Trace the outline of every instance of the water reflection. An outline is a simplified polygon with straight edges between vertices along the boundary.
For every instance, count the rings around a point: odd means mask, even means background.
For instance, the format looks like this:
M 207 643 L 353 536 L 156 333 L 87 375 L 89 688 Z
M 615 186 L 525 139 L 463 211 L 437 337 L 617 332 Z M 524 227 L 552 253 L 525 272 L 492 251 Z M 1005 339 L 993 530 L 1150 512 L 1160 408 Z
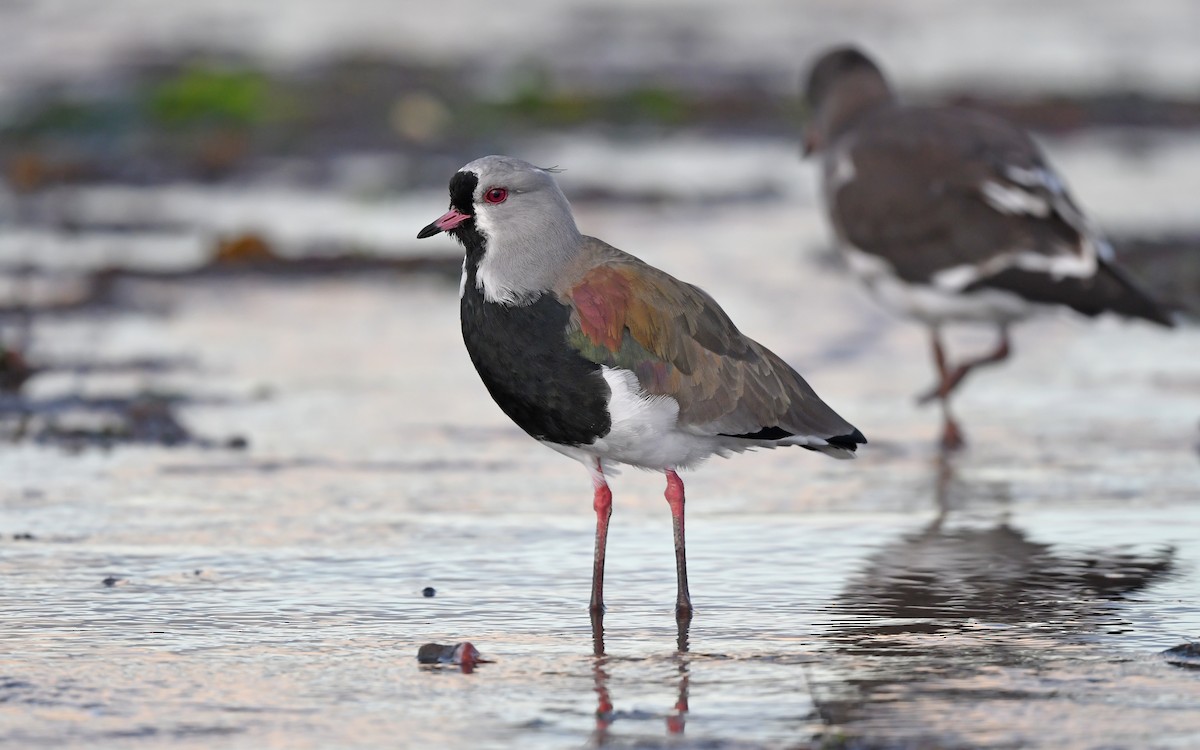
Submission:
M 593 644 L 593 656 L 592 667 L 595 693 L 597 697 L 596 722 L 590 745 L 598 747 L 606 743 L 608 730 L 613 720 L 613 706 L 608 687 L 610 675 L 606 668 L 610 658 L 605 654 L 603 619 L 603 611 L 591 611 L 591 617 Z
M 1122 615 L 1119 600 L 1156 582 L 1173 568 L 1174 549 L 1137 550 L 1123 547 L 1076 551 L 1033 539 L 1032 533 L 1005 519 L 974 524 L 955 512 L 989 490 L 961 481 L 950 461 L 942 458 L 935 467 L 934 487 L 940 515 L 925 527 L 906 534 L 871 555 L 828 608 L 835 622 L 822 651 L 831 657 L 823 679 L 814 688 L 824 722 L 836 725 L 877 724 L 884 713 L 897 728 L 896 713 L 904 716 L 907 723 L 944 736 L 953 727 L 935 727 L 938 710 L 954 702 L 1045 697 L 1050 689 L 1039 682 L 1039 671 L 1051 664 L 1060 669 L 1066 658 L 1096 658 L 1087 650 L 1099 648 L 1094 635 L 1121 633 L 1133 627 Z M 1006 502 L 1005 492 L 994 498 Z
M 611 676 L 609 669 L 611 657 L 605 652 L 603 613 L 593 611 L 591 618 L 593 645 L 592 672 L 597 703 L 595 728 L 592 733 L 589 746 L 598 747 L 608 743 L 610 726 L 623 714 L 615 710 L 609 687 Z M 673 707 L 665 716 L 666 730 L 669 735 L 682 735 L 685 729 L 688 706 L 688 691 L 690 672 L 689 639 L 690 617 L 677 618 L 677 649 L 671 658 L 675 665 L 677 676 L 677 700 Z
M 689 664 L 689 639 L 690 616 L 677 620 L 678 631 L 677 638 L 677 649 L 672 658 L 676 665 L 678 676 L 678 699 L 672 712 L 666 718 L 667 731 L 671 734 L 683 734 L 688 710 Z

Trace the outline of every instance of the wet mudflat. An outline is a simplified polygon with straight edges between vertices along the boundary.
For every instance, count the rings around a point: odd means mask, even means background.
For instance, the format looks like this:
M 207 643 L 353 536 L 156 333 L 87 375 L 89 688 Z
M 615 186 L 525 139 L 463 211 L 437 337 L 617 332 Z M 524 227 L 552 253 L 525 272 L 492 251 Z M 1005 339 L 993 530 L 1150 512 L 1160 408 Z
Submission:
M 13 746 L 204 747 L 323 746 L 576 747 L 585 745 L 715 747 L 1186 747 L 1200 740 L 1200 674 L 1160 655 L 1199 634 L 1200 344 L 1195 328 L 1163 333 L 1143 326 L 1052 317 L 1019 329 L 1016 358 L 1004 368 L 979 374 L 958 403 L 974 447 L 947 463 L 933 453 L 937 415 L 911 403 L 930 375 L 921 331 L 888 318 L 817 252 L 822 230 L 810 205 L 763 223 L 761 205 L 733 202 L 722 208 L 580 204 L 580 224 L 709 289 L 745 328 L 794 364 L 873 441 L 857 462 L 837 462 L 800 451 L 773 451 L 712 462 L 689 475 L 689 548 L 696 617 L 683 633 L 673 620 L 673 554 L 660 477 L 629 471 L 616 478 L 604 631 L 594 632 L 586 612 L 593 522 L 588 481 L 579 466 L 527 441 L 488 400 L 460 346 L 455 282 L 382 270 L 362 275 L 278 279 L 263 275 L 127 281 L 126 298 L 164 304 L 37 323 L 44 358 L 189 358 L 167 372 L 46 373 L 27 384 L 36 398 L 144 387 L 189 395 L 176 414 L 196 435 L 244 435 L 250 445 L 124 446 L 67 454 L 60 446 L 23 443 L 4 450 L 0 562 L 7 603 L 0 615 L 0 727 Z M 416 663 L 421 644 L 467 641 L 493 661 L 470 673 Z M 963 335 L 961 346 L 987 346 L 986 331 Z M 734 245 L 759 252 L 760 264 L 728 251 Z

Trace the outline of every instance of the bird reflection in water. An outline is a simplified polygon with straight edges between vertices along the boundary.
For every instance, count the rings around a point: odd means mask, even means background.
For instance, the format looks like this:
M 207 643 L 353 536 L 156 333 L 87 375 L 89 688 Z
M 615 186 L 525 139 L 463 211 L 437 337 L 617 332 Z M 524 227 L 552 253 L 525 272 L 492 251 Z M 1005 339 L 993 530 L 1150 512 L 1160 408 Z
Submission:
M 592 610 L 591 615 L 593 642 L 593 667 L 594 689 L 597 695 L 596 728 L 593 737 L 593 744 L 597 746 L 604 744 L 607 735 L 607 731 L 613 720 L 613 706 L 608 689 L 609 674 L 606 669 L 609 659 L 605 652 L 603 624 L 603 612 Z
M 609 729 L 619 714 L 615 711 L 609 690 L 610 675 L 607 669 L 611 658 L 605 652 L 603 612 L 591 612 L 591 619 L 593 642 L 593 657 L 592 668 L 595 692 L 597 697 L 596 726 L 591 739 L 591 746 L 601 746 L 607 743 Z M 690 616 L 678 616 L 677 621 L 677 648 L 672 657 L 678 676 L 677 702 L 665 718 L 667 734 L 676 735 L 684 733 L 688 709 L 688 696 L 690 668 L 689 641 Z
M 907 705 L 912 716 L 946 699 L 948 680 L 976 701 L 1000 697 L 988 675 L 998 668 L 1036 669 L 1075 647 L 1087 651 L 1090 635 L 1129 629 L 1118 602 L 1128 595 L 1150 585 L 1170 571 L 1176 553 L 1171 548 L 1139 549 L 1124 547 L 1084 550 L 1036 541 L 1008 519 L 980 521 L 980 499 L 986 500 L 989 514 L 996 500 L 1008 502 L 1006 487 L 995 498 L 996 488 L 960 480 L 951 461 L 943 457 L 936 467 L 934 495 L 940 512 L 933 522 L 886 545 L 868 558 L 829 607 L 835 623 L 826 637 L 835 679 L 815 687 L 824 721 L 837 725 L 874 721 L 888 707 Z M 960 506 L 972 505 L 969 519 L 960 518 Z
M 667 716 L 666 721 L 668 732 L 672 734 L 683 734 L 688 710 L 689 660 L 688 655 L 689 645 L 688 640 L 689 636 L 690 616 L 677 618 L 677 649 L 673 657 L 676 664 L 678 675 L 678 699 L 671 714 Z

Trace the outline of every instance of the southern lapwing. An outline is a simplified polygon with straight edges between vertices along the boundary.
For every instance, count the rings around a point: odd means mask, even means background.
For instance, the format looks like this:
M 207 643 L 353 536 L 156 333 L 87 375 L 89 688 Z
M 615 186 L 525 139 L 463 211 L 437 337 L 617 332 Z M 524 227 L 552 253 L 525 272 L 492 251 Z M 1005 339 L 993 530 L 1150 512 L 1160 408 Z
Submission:
M 964 439 L 949 410 L 948 397 L 974 367 L 1005 360 L 1010 353 L 1009 326 L 1049 306 L 1065 306 L 1090 316 L 1109 311 L 1170 326 L 1172 317 L 1115 264 L 1110 244 L 1080 210 L 1033 140 L 1019 128 L 982 112 L 946 107 L 912 107 L 899 104 L 882 72 L 864 52 L 842 46 L 822 54 L 809 72 L 804 93 L 811 115 L 805 135 L 805 153 L 820 153 L 825 207 L 849 265 L 884 305 L 928 325 L 939 381 L 920 401 L 940 400 L 943 411 L 943 447 L 954 450 Z M 944 324 L 962 322 L 987 323 L 999 329 L 999 343 L 992 353 L 951 366 L 939 335 Z
M 676 616 L 691 617 L 684 538 L 684 486 L 677 472 L 710 457 L 753 449 L 795 445 L 839 458 L 851 458 L 864 436 L 823 402 L 801 376 L 771 351 L 742 334 L 709 294 L 578 230 L 568 202 L 549 171 L 510 157 L 488 156 L 466 164 L 450 179 L 450 210 L 420 231 L 418 239 L 446 231 L 465 247 L 460 306 L 462 334 L 469 356 L 493 399 L 514 422 L 539 442 L 584 464 L 592 479 L 597 522 L 590 610 L 602 613 L 605 550 L 612 496 L 604 475 L 607 467 L 619 463 L 663 472 L 673 521 L 677 574 Z

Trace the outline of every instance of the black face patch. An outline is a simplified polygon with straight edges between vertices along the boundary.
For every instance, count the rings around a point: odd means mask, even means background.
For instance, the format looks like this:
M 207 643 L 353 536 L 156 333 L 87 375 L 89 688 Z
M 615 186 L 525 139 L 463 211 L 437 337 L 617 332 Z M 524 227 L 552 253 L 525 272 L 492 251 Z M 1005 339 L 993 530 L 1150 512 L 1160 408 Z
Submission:
M 449 184 L 450 200 L 451 207 L 462 213 L 470 215 L 474 215 L 473 195 L 478 186 L 478 176 L 471 172 L 459 171 L 452 177 Z
M 485 240 L 479 232 L 474 217 L 473 195 L 478 184 L 478 178 L 474 173 L 459 171 L 453 176 L 449 184 L 451 208 L 472 216 L 447 232 L 457 239 L 464 247 L 466 254 L 466 265 L 471 268 L 478 265 L 485 251 Z
M 568 345 L 565 337 L 571 311 L 547 292 L 529 305 L 511 306 L 487 302 L 476 284 L 477 263 L 471 263 L 471 247 L 467 245 L 468 259 L 461 308 L 461 320 L 464 342 L 474 366 L 494 400 L 517 425 L 537 439 L 570 446 L 589 444 L 610 431 L 611 421 L 607 407 L 610 391 L 599 365 L 586 359 Z

